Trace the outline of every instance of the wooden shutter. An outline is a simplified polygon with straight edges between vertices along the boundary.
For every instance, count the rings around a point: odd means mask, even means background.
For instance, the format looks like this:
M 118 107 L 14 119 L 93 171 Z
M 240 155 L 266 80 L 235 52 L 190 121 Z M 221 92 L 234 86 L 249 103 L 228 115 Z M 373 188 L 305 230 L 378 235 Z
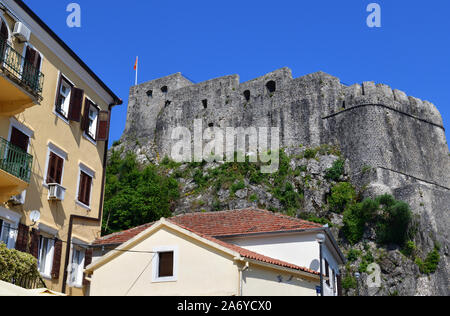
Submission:
M 61 265 L 62 247 L 63 244 L 61 240 L 57 239 L 56 238 L 54 245 L 54 254 L 51 275 L 53 279 L 59 279 Z
M 80 122 L 81 118 L 82 105 L 84 96 L 84 90 L 77 88 L 73 87 L 71 92 L 71 96 L 68 114 L 68 119 L 72 121 Z
M 78 199 L 79 201 L 88 206 L 89 206 L 90 202 L 91 187 L 92 183 L 92 178 L 83 172 L 81 172 L 80 177 L 80 181 Z
M 64 159 L 58 156 L 52 152 L 50 152 L 49 164 L 48 167 L 47 180 L 47 184 L 56 183 L 61 185 L 63 167 L 64 163 Z
M 28 243 L 29 237 L 29 231 L 28 226 L 27 226 L 23 224 L 19 223 L 18 231 L 17 236 L 16 247 L 15 245 L 16 250 L 20 251 L 21 252 L 26 252 L 27 250 Z
M 110 112 L 108 111 L 100 111 L 98 117 L 98 122 L 97 135 L 96 140 L 99 141 L 107 141 L 108 139 L 109 134 L 110 116 Z
M 87 132 L 89 127 L 89 113 L 92 102 L 86 98 L 85 100 L 84 111 L 82 119 L 81 127 L 82 131 L 83 131 Z
M 173 275 L 173 265 L 174 253 L 172 252 L 161 252 L 163 253 L 159 253 L 159 277 L 172 277 Z
M 85 268 L 92 263 L 93 251 L 92 249 L 88 249 L 85 251 L 85 255 L 84 268 Z M 83 280 L 83 284 L 84 286 L 89 285 L 90 282 L 87 280 L 86 279 L 86 274 L 84 274 Z
M 37 260 L 39 256 L 39 252 L 40 236 L 39 231 L 33 228 L 32 231 L 31 235 L 30 254 L 34 256 Z

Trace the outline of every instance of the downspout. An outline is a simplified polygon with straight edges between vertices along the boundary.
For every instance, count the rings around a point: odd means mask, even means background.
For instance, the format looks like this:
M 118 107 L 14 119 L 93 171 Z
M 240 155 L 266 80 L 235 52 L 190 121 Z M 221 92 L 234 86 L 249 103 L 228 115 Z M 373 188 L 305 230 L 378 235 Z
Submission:
M 249 269 L 249 262 L 247 261 L 243 261 L 245 262 L 245 266 L 244 264 L 243 268 L 238 268 L 239 274 L 239 291 L 238 296 L 242 296 L 243 290 L 243 272 L 244 272 Z
M 104 198 L 104 194 L 106 179 L 106 168 L 108 148 L 108 140 L 106 140 L 105 145 L 103 161 L 102 184 L 101 190 L 99 210 L 97 218 L 88 217 L 77 215 L 70 215 L 69 226 L 67 238 L 66 249 L 66 254 L 65 258 L 63 279 L 62 288 L 61 292 L 66 294 L 66 289 L 68 272 L 67 270 L 69 262 L 73 227 L 73 223 L 74 219 L 78 219 L 82 220 L 89 221 L 96 223 L 100 222 L 100 225 L 102 219 Z M 120 105 L 122 101 L 119 99 L 114 101 L 117 103 L 110 104 L 108 109 L 111 116 L 112 108 L 116 105 Z

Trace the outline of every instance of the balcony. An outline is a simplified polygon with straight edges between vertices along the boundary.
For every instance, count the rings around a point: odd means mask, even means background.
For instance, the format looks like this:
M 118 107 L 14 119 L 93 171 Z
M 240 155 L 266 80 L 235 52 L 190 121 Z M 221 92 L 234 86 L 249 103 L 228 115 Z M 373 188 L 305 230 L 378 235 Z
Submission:
M 19 194 L 28 187 L 30 180 L 33 157 L 21 149 L 0 137 L 0 203 L 8 201 L 11 197 Z
M 19 53 L 10 46 L 6 39 L 0 36 L 0 116 L 12 116 L 21 113 L 26 109 L 42 102 L 42 95 L 44 76 L 37 68 L 28 61 Z

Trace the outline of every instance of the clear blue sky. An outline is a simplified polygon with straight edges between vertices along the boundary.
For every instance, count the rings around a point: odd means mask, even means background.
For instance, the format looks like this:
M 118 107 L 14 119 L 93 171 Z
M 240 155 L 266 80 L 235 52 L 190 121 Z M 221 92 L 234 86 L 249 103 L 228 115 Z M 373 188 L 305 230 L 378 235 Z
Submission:
M 115 108 L 112 119 L 111 140 L 118 140 L 124 130 L 129 89 L 134 83 L 133 67 L 136 55 L 140 57 L 139 83 L 179 72 L 197 82 L 231 74 L 239 74 L 242 82 L 286 66 L 291 68 L 295 77 L 321 70 L 338 77 L 345 83 L 350 84 L 371 81 L 387 84 L 408 94 L 434 103 L 442 114 L 449 139 L 450 135 L 450 0 L 421 1 L 415 0 L 313 0 L 229 0 L 225 1 L 211 0 L 130 0 L 126 1 L 80 0 L 24 0 L 28 5 L 75 51 L 124 102 L 123 106 Z M 382 28 L 369 29 L 366 24 L 366 6 L 374 1 L 381 5 Z M 81 28 L 69 28 L 66 24 L 66 7 L 71 1 L 81 4 Z

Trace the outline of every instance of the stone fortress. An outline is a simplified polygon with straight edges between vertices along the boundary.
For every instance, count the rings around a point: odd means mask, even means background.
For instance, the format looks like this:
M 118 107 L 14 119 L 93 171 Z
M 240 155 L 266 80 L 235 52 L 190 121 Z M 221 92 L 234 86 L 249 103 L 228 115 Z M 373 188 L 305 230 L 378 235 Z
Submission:
M 407 95 L 386 85 L 369 82 L 347 86 L 337 78 L 322 72 L 318 72 L 294 79 L 290 69 L 282 68 L 259 78 L 241 83 L 238 75 L 231 75 L 195 84 L 179 73 L 131 87 L 129 100 L 127 121 L 121 147 L 136 152 L 141 161 L 150 161 L 170 155 L 173 142 L 171 138 L 172 129 L 179 126 L 187 127 L 192 131 L 194 120 L 203 119 L 203 127 L 280 127 L 280 145 L 286 148 L 315 147 L 323 144 L 338 145 L 343 156 L 347 159 L 353 182 L 360 187 L 364 186 L 368 195 L 391 194 L 409 203 L 414 213 L 420 215 L 421 246 L 425 249 L 432 249 L 435 242 L 439 242 L 445 254 L 438 272 L 433 277 L 442 279 L 422 284 L 424 288 L 435 286 L 441 294 L 449 294 L 448 232 L 450 212 L 450 154 L 440 113 L 433 104 Z M 365 174 L 360 171 L 371 166 L 371 173 Z

